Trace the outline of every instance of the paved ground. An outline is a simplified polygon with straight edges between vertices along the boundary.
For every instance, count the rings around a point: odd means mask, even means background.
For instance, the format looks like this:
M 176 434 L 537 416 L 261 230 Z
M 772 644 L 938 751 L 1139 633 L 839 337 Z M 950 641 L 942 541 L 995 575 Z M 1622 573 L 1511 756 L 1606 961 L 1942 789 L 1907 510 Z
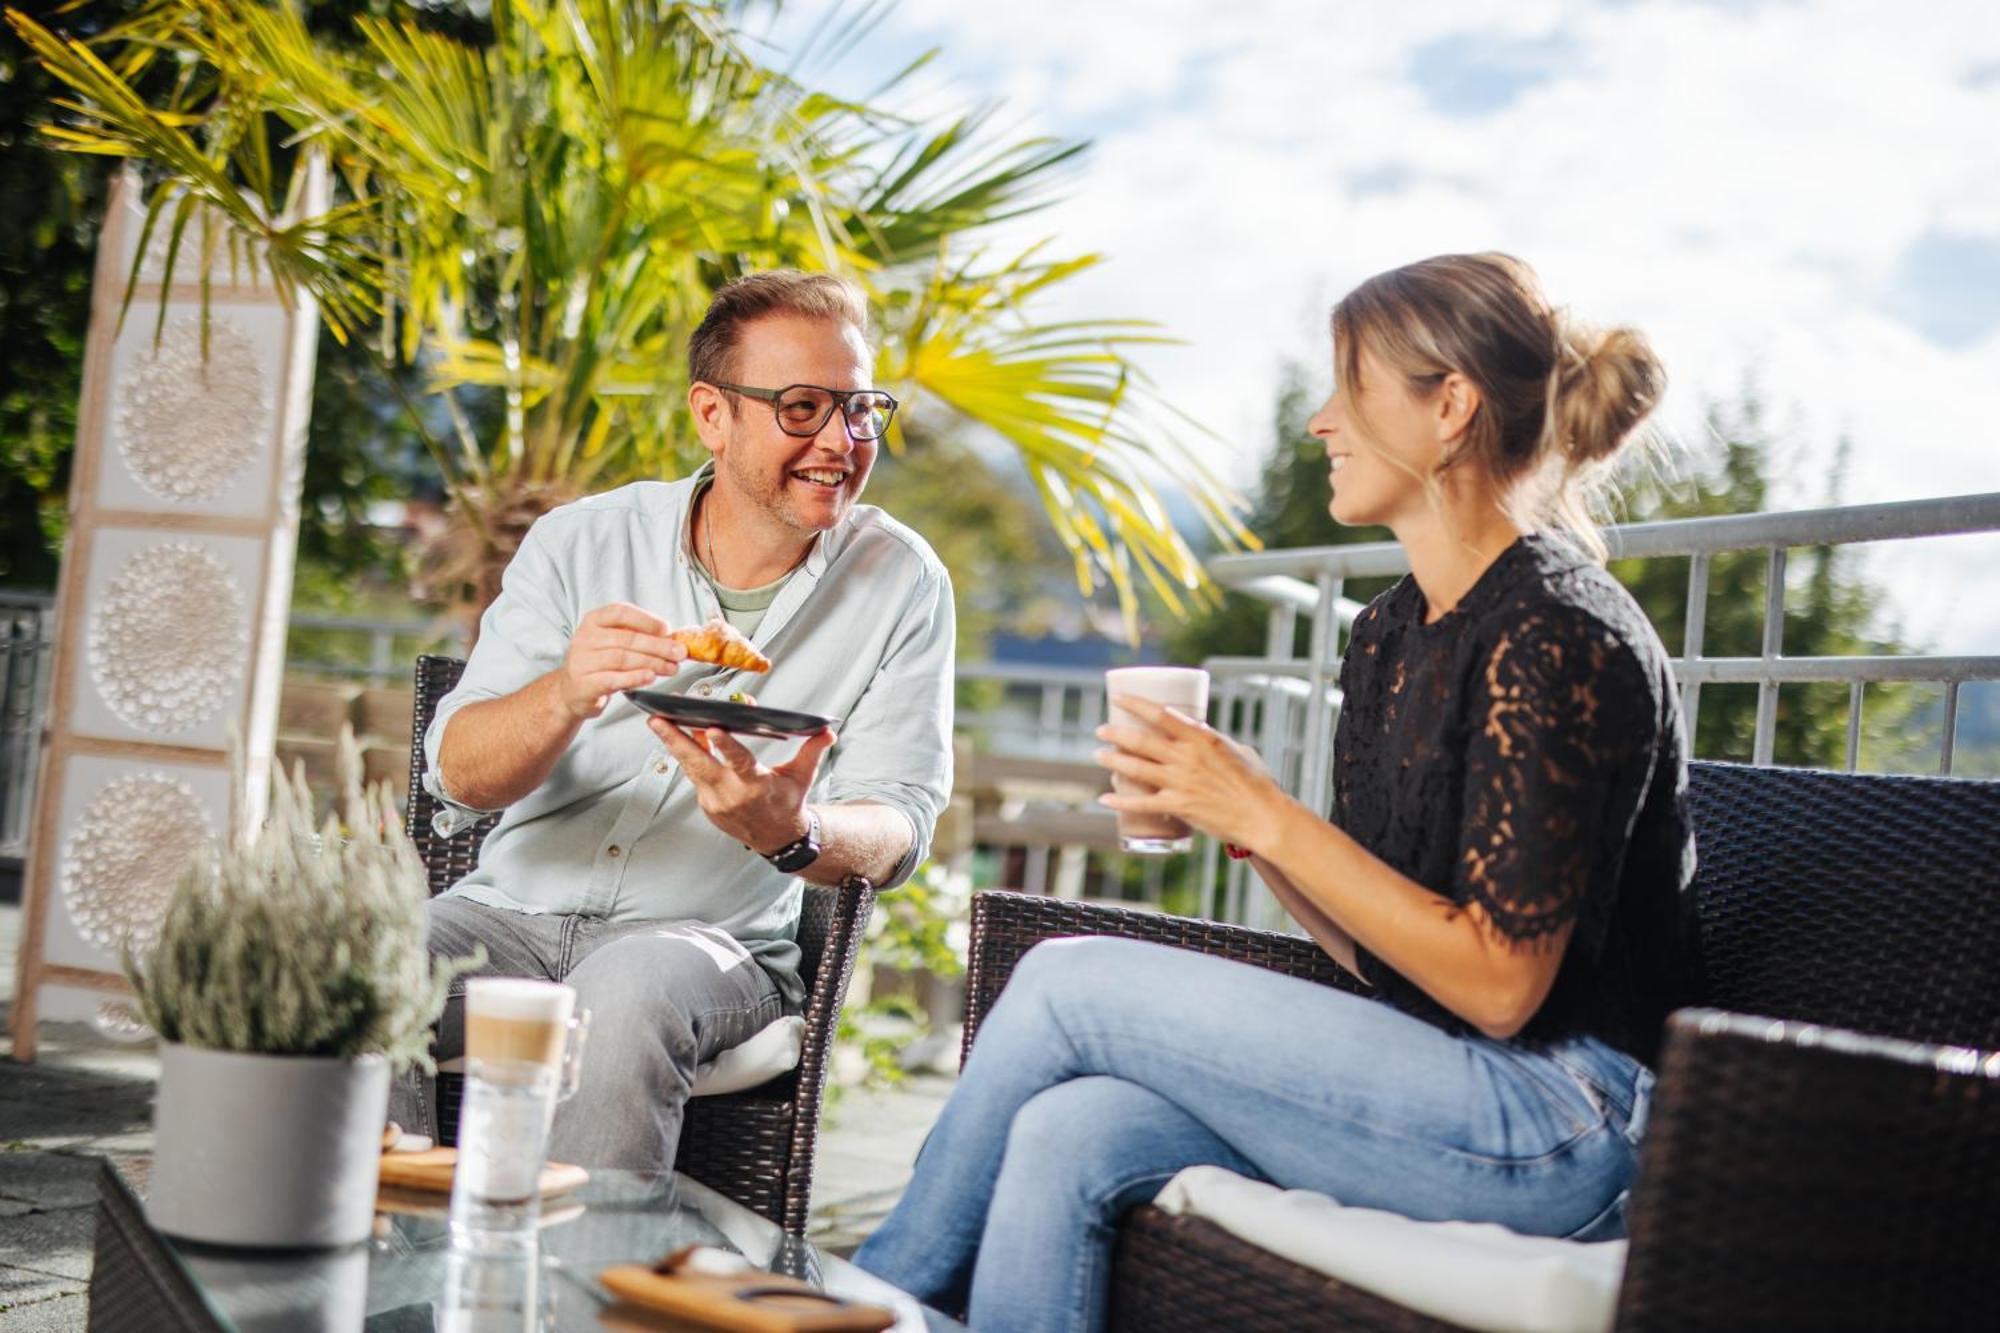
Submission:
M 150 1108 L 158 1066 L 150 1047 L 116 1046 L 83 1025 L 43 1025 L 39 1060 L 31 1067 L 0 1059 L 0 1333 L 83 1333 L 93 1231 L 94 1175 L 100 1155 L 151 1154 Z M 812 1239 L 843 1255 L 869 1233 L 901 1194 L 918 1148 L 951 1089 L 949 1077 L 921 1072 L 895 1090 L 849 1093 L 838 1100 L 823 1130 L 818 1154 Z M 0 1032 L 4 1032 L 18 945 L 19 908 L 0 902 Z M 0 1056 L 11 1051 L 11 1041 L 0 1035 Z M 939 1041 L 940 1050 L 955 1050 L 955 1042 Z

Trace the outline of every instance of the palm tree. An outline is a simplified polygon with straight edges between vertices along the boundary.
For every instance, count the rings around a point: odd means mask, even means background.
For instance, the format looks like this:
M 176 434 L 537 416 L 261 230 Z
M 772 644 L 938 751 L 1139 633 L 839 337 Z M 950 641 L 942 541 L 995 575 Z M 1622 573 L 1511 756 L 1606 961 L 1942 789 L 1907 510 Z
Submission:
M 704 456 L 685 415 L 685 339 L 721 281 L 778 265 L 847 272 L 868 290 L 882 335 L 878 376 L 931 427 L 968 423 L 997 433 L 1017 448 L 1088 594 L 1108 582 L 1136 635 L 1140 586 L 1177 613 L 1202 588 L 1199 562 L 1169 521 L 1152 479 L 1186 490 L 1224 545 L 1251 540 L 1235 518 L 1241 504 L 1175 433 L 1188 429 L 1147 386 L 1128 353 L 1161 335 L 1138 321 L 1036 322 L 1036 306 L 1098 258 L 991 253 L 981 234 L 1048 203 L 1082 146 L 1038 139 L 996 144 L 982 112 L 925 121 L 819 91 L 753 57 L 739 35 L 740 0 L 493 0 L 490 42 L 465 42 L 410 22 L 360 16 L 351 43 L 317 41 L 292 5 L 242 0 L 169 0 L 88 43 L 64 39 L 11 8 L 6 18 L 72 95 L 49 133 L 65 149 L 133 158 L 148 169 L 146 238 L 164 227 L 171 262 L 187 238 L 254 248 L 282 288 L 310 293 L 332 332 L 426 369 L 440 427 L 426 433 L 459 520 L 443 571 L 483 606 L 526 526 L 555 503 L 635 477 L 681 475 Z M 862 37 L 875 9 L 827 25 L 796 67 L 816 68 Z M 337 185 L 329 207 L 303 209 L 304 149 L 325 156 Z M 498 395 L 501 427 L 483 436 L 464 407 L 479 395 Z

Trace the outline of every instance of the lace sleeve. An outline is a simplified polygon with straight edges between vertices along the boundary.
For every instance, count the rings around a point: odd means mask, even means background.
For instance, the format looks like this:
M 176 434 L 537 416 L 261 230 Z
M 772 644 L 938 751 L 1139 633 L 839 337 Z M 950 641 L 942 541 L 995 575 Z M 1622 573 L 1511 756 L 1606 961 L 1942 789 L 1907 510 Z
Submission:
M 1519 945 L 1534 945 L 1582 917 L 1577 941 L 1594 952 L 1618 880 L 1630 824 L 1659 740 L 1648 680 L 1628 646 L 1602 624 L 1564 609 L 1539 609 L 1500 637 L 1476 675 L 1466 762 L 1464 818 L 1454 884 L 1457 901 L 1481 904 L 1500 933 Z

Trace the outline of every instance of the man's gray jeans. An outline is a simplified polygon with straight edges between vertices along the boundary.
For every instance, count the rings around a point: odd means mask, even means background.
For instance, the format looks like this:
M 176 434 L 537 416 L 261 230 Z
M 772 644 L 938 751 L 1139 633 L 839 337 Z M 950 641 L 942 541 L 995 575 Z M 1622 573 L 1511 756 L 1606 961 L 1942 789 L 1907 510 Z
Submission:
M 447 897 L 428 902 L 431 956 L 466 956 L 483 943 L 488 961 L 480 975 L 517 976 L 563 981 L 577 989 L 577 1005 L 592 1012 L 579 1093 L 558 1108 L 551 1127 L 550 1160 L 657 1172 L 671 1167 L 697 1065 L 740 1043 L 782 1015 L 782 1000 L 774 982 L 737 941 L 716 927 L 690 922 L 617 922 L 575 915 L 532 915 Z M 390 1119 L 414 1131 L 437 1136 L 435 1081 L 414 1067 L 392 1085 Z M 433 1052 L 440 1062 L 463 1055 L 465 977 L 453 982 Z

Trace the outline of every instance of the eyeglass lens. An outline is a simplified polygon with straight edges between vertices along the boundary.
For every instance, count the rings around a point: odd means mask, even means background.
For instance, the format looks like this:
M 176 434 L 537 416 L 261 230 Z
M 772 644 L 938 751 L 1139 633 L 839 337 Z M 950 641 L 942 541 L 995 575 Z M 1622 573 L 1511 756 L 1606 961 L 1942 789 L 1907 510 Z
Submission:
M 836 396 L 824 389 L 808 386 L 794 386 L 781 393 L 775 405 L 778 421 L 787 434 L 810 437 L 821 429 L 836 405 Z M 892 408 L 888 395 L 870 391 L 857 391 L 846 396 L 842 405 L 847 428 L 856 439 L 871 440 L 879 437 L 886 428 Z

